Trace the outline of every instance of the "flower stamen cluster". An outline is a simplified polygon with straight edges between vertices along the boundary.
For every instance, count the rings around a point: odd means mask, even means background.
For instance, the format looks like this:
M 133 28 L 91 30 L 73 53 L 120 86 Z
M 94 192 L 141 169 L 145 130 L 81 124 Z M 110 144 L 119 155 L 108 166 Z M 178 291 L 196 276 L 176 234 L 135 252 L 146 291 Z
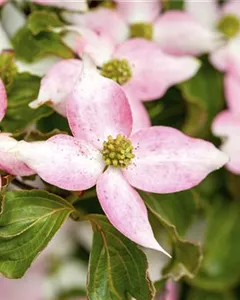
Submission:
M 117 136 L 114 140 L 112 136 L 108 136 L 108 140 L 103 142 L 103 151 L 102 149 L 103 158 L 107 166 L 111 165 L 117 168 L 117 167 L 124 168 L 128 166 L 131 162 L 131 161 L 135 156 L 133 153 L 133 147 L 131 141 L 126 138 L 126 137 L 121 135 L 117 135 Z
M 221 19 L 220 20 L 217 26 L 218 30 L 224 34 L 227 38 L 232 38 L 236 36 L 239 33 L 240 29 L 240 21 L 237 16 L 228 14 L 230 15 L 226 15 Z
M 144 38 L 148 40 L 152 40 L 153 36 L 153 25 L 150 23 L 135 23 L 130 25 L 130 37 L 135 38 L 139 37 L 140 38 Z
M 132 76 L 132 74 L 130 66 L 127 60 L 125 60 L 113 59 L 103 65 L 101 72 L 101 74 L 105 77 L 109 78 L 113 80 L 119 84 L 122 85 L 129 81 Z

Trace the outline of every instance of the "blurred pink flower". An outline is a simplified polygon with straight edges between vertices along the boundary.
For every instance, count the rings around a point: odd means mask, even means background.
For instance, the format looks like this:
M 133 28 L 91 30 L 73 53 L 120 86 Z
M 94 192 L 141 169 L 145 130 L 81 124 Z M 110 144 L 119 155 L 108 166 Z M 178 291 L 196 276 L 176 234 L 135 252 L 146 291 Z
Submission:
M 233 0 L 223 4 L 220 10 L 217 0 L 198 1 L 190 0 L 185 0 L 185 11 L 172 10 L 159 15 L 161 8 L 160 1 L 154 0 L 145 2 L 141 1 L 123 1 L 119 0 L 115 9 L 111 9 L 100 7 L 83 14 L 65 13 L 65 17 L 70 23 L 90 29 L 101 35 L 108 35 L 116 45 L 132 37 L 144 37 L 152 40 L 159 44 L 160 48 L 168 54 L 178 55 L 198 55 L 211 52 L 210 58 L 215 67 L 222 71 L 230 71 L 234 72 L 240 76 L 240 60 L 239 56 L 240 48 L 240 5 L 239 1 Z
M 67 21 L 76 25 L 85 27 L 93 30 L 98 34 L 108 35 L 117 44 L 121 43 L 126 40 L 133 37 L 140 37 L 152 40 L 159 44 L 162 50 L 171 54 L 186 55 L 184 54 L 196 55 L 207 52 L 214 49 L 218 40 L 215 32 L 209 30 L 194 20 L 192 16 L 186 12 L 182 11 L 171 11 L 161 14 L 161 1 L 156 0 L 142 1 L 137 0 L 133 1 L 127 1 L 117 0 L 116 9 L 111 9 L 100 7 L 90 11 L 85 14 L 81 14 L 65 13 L 64 16 Z M 207 5 L 205 10 L 208 10 Z
M 7 106 L 7 96 L 6 92 L 5 87 L 2 80 L 0 78 L 0 121 L 2 120 L 6 112 Z
M 85 59 L 83 71 L 70 96 L 67 105 L 67 114 L 70 127 L 74 137 L 63 135 L 57 135 L 44 142 L 27 143 L 21 140 L 11 152 L 18 158 L 34 170 L 47 182 L 68 190 L 86 190 L 96 185 L 98 198 L 103 209 L 111 223 L 127 237 L 140 245 L 165 252 L 155 239 L 148 219 L 147 210 L 142 199 L 134 188 L 157 193 L 169 193 L 188 189 L 198 184 L 212 171 L 219 168 L 228 161 L 227 156 L 208 142 L 188 137 L 175 129 L 160 126 L 147 128 L 132 134 L 132 117 L 130 107 L 125 94 L 121 87 L 113 81 L 101 76 L 91 61 Z
M 30 270 L 26 273 L 24 277 L 20 279 L 8 279 L 0 276 L 0 299 L 7 300 L 16 300 L 20 299 L 29 300 L 45 300 L 43 287 L 44 283 L 44 273 L 45 275 L 44 268 L 37 262 L 33 264 Z
M 178 300 L 179 298 L 179 291 L 178 284 L 175 282 L 171 280 L 168 280 L 165 285 L 165 289 L 163 293 L 162 293 L 158 299 L 159 300 Z
M 240 174 L 240 155 L 239 157 L 240 149 L 240 79 L 232 74 L 225 75 L 225 93 L 228 106 L 228 109 L 220 113 L 215 119 L 212 126 L 212 130 L 215 135 L 221 137 L 223 140 L 222 150 L 228 154 L 230 158 L 229 162 L 226 166 L 228 170 L 236 174 Z
M 240 7 L 240 1 L 230 0 L 223 4 L 221 8 L 218 8 L 216 0 L 212 0 L 202 1 L 196 2 L 192 0 L 186 0 L 186 10 L 191 14 L 192 14 L 196 21 L 202 24 L 206 28 L 210 31 L 218 32 L 221 36 L 222 41 L 218 48 L 210 54 L 210 59 L 213 65 L 220 71 L 227 71 L 232 73 L 240 77 Z M 198 36 L 198 37 L 201 42 L 201 36 Z M 193 32 L 194 36 L 198 33 Z
M 0 133 L 0 169 L 7 172 L 8 173 L 14 175 L 25 176 L 34 174 L 34 172 L 30 169 L 23 163 L 17 160 L 14 154 L 9 153 L 8 151 L 17 144 L 17 141 L 13 138 L 12 138 L 10 134 L 4 133 Z M 6 112 L 7 106 L 7 96 L 6 92 L 5 87 L 1 79 L 0 80 L 0 121 L 2 120 Z M 1 176 L 0 178 L 0 189 L 1 187 Z
M 1 6 L 7 2 L 9 0 L 0 0 L 0 6 Z

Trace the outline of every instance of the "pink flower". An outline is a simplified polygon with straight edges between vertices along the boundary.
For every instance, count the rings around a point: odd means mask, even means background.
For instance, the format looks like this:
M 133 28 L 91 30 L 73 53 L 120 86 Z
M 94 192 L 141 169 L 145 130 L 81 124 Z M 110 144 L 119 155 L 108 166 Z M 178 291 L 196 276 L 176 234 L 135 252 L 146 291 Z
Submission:
M 178 300 L 179 298 L 179 288 L 176 282 L 172 281 L 173 280 L 168 280 L 166 283 L 164 292 L 162 293 L 158 299 L 159 300 Z
M 78 33 L 81 37 L 77 38 L 75 33 L 75 39 L 71 35 L 71 39 L 67 36 L 66 41 L 81 57 L 85 52 L 94 60 L 97 66 L 101 68 L 101 72 L 104 76 L 114 80 L 118 83 L 123 86 L 124 91 L 139 101 L 146 101 L 156 99 L 162 97 L 169 87 L 173 85 L 189 79 L 196 74 L 200 66 L 199 60 L 188 56 L 177 57 L 164 53 L 156 43 L 139 38 L 128 40 L 116 46 L 112 40 L 107 35 L 99 35 L 88 29 L 79 27 L 67 26 L 64 29 Z
M 161 7 L 161 2 L 157 0 L 143 1 L 125 1 L 117 0 L 116 9 L 110 9 L 101 7 L 90 11 L 83 15 L 81 14 L 64 13 L 65 18 L 71 23 L 94 30 L 98 34 L 107 34 L 113 39 L 116 44 L 121 43 L 129 38 L 136 37 L 140 37 L 155 41 L 160 45 L 161 49 L 171 54 L 186 54 L 197 55 L 201 53 L 208 52 L 215 48 L 218 38 L 214 31 L 210 31 L 194 20 L 191 15 L 183 11 L 170 11 L 160 15 Z M 206 5 L 206 10 L 208 9 Z
M 55 64 L 43 78 L 41 82 L 41 85 L 38 97 L 35 101 L 31 102 L 29 106 L 34 109 L 44 104 L 50 105 L 60 114 L 66 118 L 66 103 L 69 95 L 72 91 L 75 83 L 79 78 L 82 71 L 82 61 L 75 59 L 70 59 L 68 60 L 63 60 Z M 128 98 L 131 108 L 133 116 L 133 131 L 151 126 L 150 120 L 147 112 L 143 105 L 140 101 L 136 101 L 129 93 Z
M 6 112 L 7 106 L 7 96 L 6 92 L 5 87 L 1 79 L 0 80 L 0 121 L 2 120 Z
M 14 154 L 9 153 L 8 151 L 17 144 L 17 141 L 10 136 L 10 134 L 4 133 L 0 133 L 0 169 L 10 174 L 14 175 L 25 176 L 34 174 L 34 172 L 30 169 L 23 163 L 17 160 Z M 1 79 L 0 80 L 0 121 L 2 120 L 5 114 L 7 106 L 7 96 L 5 88 L 3 83 Z M 1 176 L 0 178 L 0 189 L 1 187 Z
M 5 278 L 0 276 L 0 295 L 1 299 L 8 300 L 15 300 L 19 299 L 32 300 L 40 300 L 44 299 L 44 294 L 43 290 L 44 284 L 44 273 L 45 275 L 44 268 L 36 261 L 31 268 L 23 278 L 14 280 Z
M 65 41 L 82 57 L 86 52 L 95 62 L 100 69 L 101 74 L 115 81 L 122 86 L 128 98 L 132 110 L 133 118 L 133 131 L 140 129 L 145 128 L 150 126 L 150 120 L 147 112 L 141 101 L 153 100 L 163 96 L 169 87 L 177 83 L 187 80 L 196 74 L 200 65 L 199 61 L 191 57 L 176 57 L 163 53 L 157 44 L 143 39 L 132 39 L 125 42 L 120 45 L 116 46 L 112 39 L 107 35 L 100 35 L 89 29 L 82 27 L 67 26 L 59 30 L 68 30 L 71 32 L 65 37 Z M 43 103 L 41 96 L 40 101 L 36 101 L 31 107 L 35 108 Z M 52 72 L 53 79 L 58 74 Z M 44 102 L 48 102 L 49 99 L 45 99 Z M 71 80 L 68 85 L 72 85 Z M 148 60 L 146 64 L 146 56 Z M 60 72 L 64 75 L 64 72 Z M 58 109 L 56 110 L 61 113 Z
M 76 84 L 67 104 L 67 114 L 70 127 L 74 137 L 66 135 L 57 135 L 44 142 L 28 143 L 24 141 L 19 142 L 11 152 L 16 154 L 16 157 L 25 163 L 34 170 L 47 182 L 67 190 L 86 190 L 96 185 L 97 195 L 103 210 L 112 224 L 127 237 L 140 245 L 165 252 L 155 239 L 148 220 L 147 211 L 143 201 L 138 193 L 134 188 L 157 193 L 169 193 L 188 189 L 196 185 L 212 171 L 224 165 L 228 160 L 227 156 L 208 142 L 188 137 L 175 129 L 160 126 L 147 128 L 132 134 L 132 114 L 126 96 L 121 87 L 113 81 L 100 75 L 91 61 L 87 61 L 85 65 L 81 77 Z
M 240 77 L 240 55 L 239 57 L 240 50 L 240 2 L 238 1 L 231 0 L 222 5 L 221 10 L 217 6 L 217 1 L 212 0 L 204 1 L 200 1 L 197 3 L 191 0 L 189 0 L 185 2 L 187 3 L 186 9 L 194 16 L 196 21 L 200 22 L 206 28 L 210 31 L 214 31 L 219 33 L 222 37 L 223 41 L 222 45 L 217 49 L 211 53 L 210 58 L 211 62 L 218 70 L 223 71 L 228 71 Z M 198 36 L 200 42 L 202 37 Z
M 240 133 L 240 79 L 230 74 L 225 76 L 225 91 L 228 109 L 220 113 L 215 119 L 212 126 L 212 130 L 215 135 L 223 138 L 222 150 L 228 154 L 230 158 L 230 162 L 226 165 L 227 169 L 233 173 L 240 175 L 240 159 L 239 155 L 240 151 L 240 139 L 239 141 Z
M 62 0 L 57 1 L 55 0 L 33 0 L 33 2 L 43 5 L 52 6 L 64 9 L 75 11 L 86 11 L 88 8 L 87 1 L 85 0 L 74 0 L 76 1 Z
M 69 59 L 67 60 L 63 60 L 53 65 L 46 74 L 41 81 L 41 85 L 37 99 L 30 103 L 30 107 L 34 109 L 44 104 L 47 104 L 54 107 L 55 110 L 60 114 L 65 117 L 66 115 L 66 104 L 67 98 L 71 92 L 82 71 L 82 61 L 75 59 Z
M 8 0 L 0 0 L 0 6 L 4 5 L 7 1 Z

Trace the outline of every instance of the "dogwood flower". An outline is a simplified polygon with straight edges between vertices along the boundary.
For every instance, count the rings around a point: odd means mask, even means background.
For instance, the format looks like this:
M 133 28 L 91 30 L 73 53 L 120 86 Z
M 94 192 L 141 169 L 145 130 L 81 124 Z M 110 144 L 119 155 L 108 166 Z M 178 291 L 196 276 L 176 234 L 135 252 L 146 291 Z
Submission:
M 132 117 L 127 98 L 122 88 L 113 81 L 100 75 L 92 61 L 85 61 L 83 71 L 70 96 L 67 105 L 67 114 L 70 127 L 74 137 L 62 134 L 54 136 L 46 141 L 29 143 L 21 140 L 10 152 L 15 153 L 16 157 L 33 169 L 44 180 L 49 183 L 68 190 L 86 190 L 96 185 L 97 196 L 104 211 L 111 223 L 123 234 L 140 245 L 165 252 L 155 239 L 148 219 L 147 210 L 142 199 L 135 189 L 158 193 L 169 193 L 188 189 L 196 185 L 212 171 L 219 168 L 228 161 L 227 155 L 220 151 L 208 142 L 188 137 L 175 129 L 160 126 L 147 128 L 132 134 Z
M 230 158 L 230 162 L 226 165 L 227 169 L 233 173 L 240 175 L 240 160 L 239 156 L 240 150 L 240 79 L 232 74 L 225 75 L 225 91 L 228 109 L 220 113 L 215 119 L 212 126 L 212 130 L 215 135 L 221 137 L 223 140 L 222 150 L 228 154 Z
M 108 35 L 118 44 L 130 38 L 134 38 L 139 37 L 154 41 L 159 44 L 162 50 L 171 54 L 197 54 L 208 52 L 214 49 L 218 43 L 218 36 L 214 31 L 210 31 L 194 20 L 194 18 L 186 12 L 182 11 L 170 11 L 160 15 L 161 7 L 161 1 L 156 0 L 144 1 L 125 1 L 117 0 L 115 9 L 100 7 L 91 10 L 84 14 L 71 13 L 67 12 L 63 14 L 64 18 L 69 22 L 76 25 L 85 27 L 93 30 L 99 34 L 104 34 Z
M 18 142 L 10 136 L 12 135 L 5 133 L 0 133 L 0 170 L 2 170 L 10 174 L 14 175 L 25 176 L 34 174 L 34 172 L 23 163 L 17 160 L 14 154 L 9 153 L 8 150 L 15 146 Z M 1 79 L 0 80 L 0 121 L 2 120 L 5 114 L 7 106 L 7 96 L 5 88 L 3 83 Z M 0 190 L 2 185 L 1 178 L 0 176 L 0 178 Z
M 66 106 L 67 100 L 69 95 L 72 91 L 75 83 L 79 78 L 82 71 L 82 61 L 75 59 L 70 59 L 68 60 L 63 60 L 55 64 L 43 78 L 41 81 L 41 85 L 39 93 L 38 98 L 29 104 L 31 108 L 35 109 L 44 104 L 50 105 L 60 114 L 66 118 Z M 134 97 L 131 97 L 129 93 L 128 98 L 130 104 L 133 117 L 133 131 L 151 126 L 150 120 L 147 112 L 143 104 L 139 101 L 135 101 Z
M 240 77 L 240 58 L 239 54 L 240 50 L 240 2 L 232 0 L 228 1 L 222 5 L 221 9 L 217 8 L 217 1 L 213 0 L 203 1 L 196 2 L 191 0 L 186 0 L 186 9 L 194 16 L 196 21 L 200 22 L 204 27 L 209 29 L 209 31 L 217 31 L 221 34 L 224 41 L 223 45 L 211 53 L 210 58 L 211 62 L 218 70 L 231 72 Z M 201 36 L 198 36 L 199 40 L 201 40 Z
M 200 62 L 196 59 L 188 56 L 176 57 L 164 53 L 156 43 L 140 38 L 130 39 L 116 46 L 108 36 L 104 35 L 99 35 L 89 29 L 71 26 L 67 26 L 60 30 L 67 30 L 75 32 L 75 39 L 65 40 L 81 57 L 85 52 L 90 56 L 101 69 L 101 74 L 106 77 L 112 79 L 123 86 L 124 91 L 136 99 L 142 101 L 146 101 L 156 99 L 162 97 L 169 87 L 173 85 L 189 79 L 196 74 L 200 66 Z M 78 39 L 78 33 L 80 36 Z

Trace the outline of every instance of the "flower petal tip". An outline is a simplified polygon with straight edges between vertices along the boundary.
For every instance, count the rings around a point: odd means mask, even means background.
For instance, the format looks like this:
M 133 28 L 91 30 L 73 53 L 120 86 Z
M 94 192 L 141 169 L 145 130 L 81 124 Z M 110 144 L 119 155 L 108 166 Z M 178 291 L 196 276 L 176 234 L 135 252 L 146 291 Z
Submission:
M 159 249 L 156 249 L 161 252 L 167 256 L 171 259 L 173 257 L 159 245 Z
M 33 101 L 28 104 L 28 106 L 32 109 L 36 109 L 42 105 L 43 104 L 41 101 L 40 103 L 38 99 L 37 99 Z
M 147 243 L 141 243 L 139 242 L 138 244 L 143 247 L 146 248 L 154 250 L 162 253 L 168 257 L 171 258 L 173 257 L 158 243 L 158 242 L 153 235 L 150 242 L 149 240 Z
M 230 159 L 229 155 L 222 151 L 218 151 L 220 152 L 218 156 L 218 169 L 219 169 L 225 165 L 225 164 L 229 163 Z
M 196 58 L 190 58 L 190 57 L 188 58 L 192 60 L 192 76 L 188 79 L 192 79 L 190 78 L 193 77 L 197 74 L 199 70 L 202 66 L 202 63 L 200 59 Z

